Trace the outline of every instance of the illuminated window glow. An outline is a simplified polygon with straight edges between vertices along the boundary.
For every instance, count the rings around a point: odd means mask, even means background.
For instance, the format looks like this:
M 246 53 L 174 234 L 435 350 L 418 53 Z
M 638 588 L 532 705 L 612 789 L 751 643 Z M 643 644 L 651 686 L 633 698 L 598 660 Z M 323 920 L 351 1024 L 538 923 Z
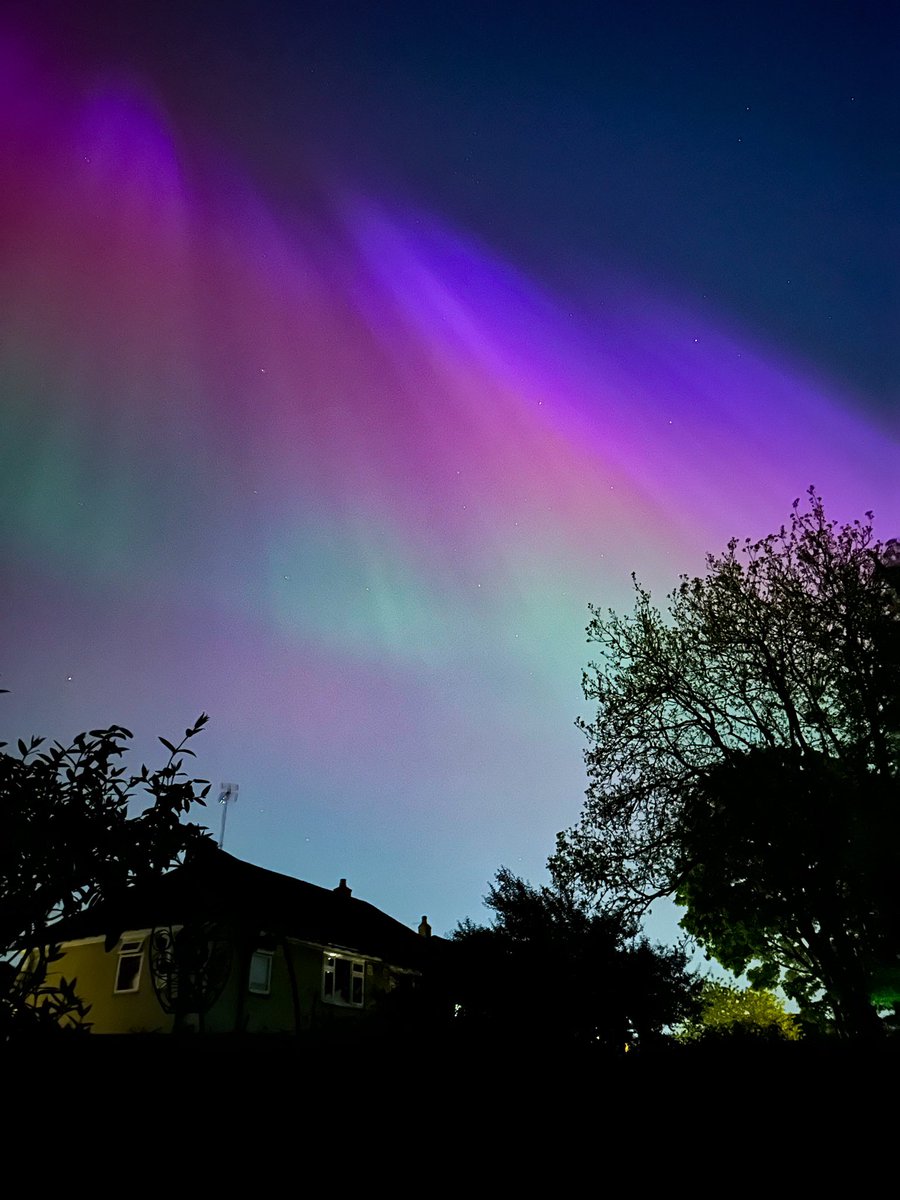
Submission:
M 323 1001 L 333 1004 L 356 1007 L 362 1007 L 364 1003 L 365 964 L 363 960 L 353 959 L 327 952 L 324 959 L 323 984 Z

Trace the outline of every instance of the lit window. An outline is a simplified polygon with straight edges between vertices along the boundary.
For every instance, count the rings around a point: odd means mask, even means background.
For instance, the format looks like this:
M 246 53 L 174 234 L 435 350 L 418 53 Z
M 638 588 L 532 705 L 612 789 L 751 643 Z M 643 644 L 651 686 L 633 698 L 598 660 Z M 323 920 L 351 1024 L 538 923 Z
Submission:
M 250 965 L 249 978 L 249 991 L 254 994 L 269 995 L 271 988 L 271 976 L 273 953 L 268 951 L 256 951 L 252 956 Z
M 326 953 L 324 961 L 323 986 L 323 998 L 326 1002 L 346 1006 L 362 1007 L 364 1002 L 364 988 L 365 966 L 364 961 Z
M 143 939 L 135 941 L 126 941 L 122 942 L 119 953 L 114 990 L 115 993 L 134 993 L 139 990 L 141 970 L 143 958 Z

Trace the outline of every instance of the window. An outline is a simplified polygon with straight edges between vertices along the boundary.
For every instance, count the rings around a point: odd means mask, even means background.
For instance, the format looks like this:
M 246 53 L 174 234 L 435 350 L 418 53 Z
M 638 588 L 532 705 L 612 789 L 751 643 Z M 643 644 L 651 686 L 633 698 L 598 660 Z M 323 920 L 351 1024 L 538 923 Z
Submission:
M 134 993 L 139 990 L 141 970 L 143 958 L 143 939 L 132 941 L 123 941 L 120 947 L 114 989 L 114 993 Z
M 364 1003 L 364 990 L 365 964 L 363 960 L 352 959 L 335 954 L 326 953 L 324 960 L 323 987 L 323 1000 L 328 1003 L 357 1007 L 362 1007 Z
M 263 995 L 269 995 L 271 988 L 271 976 L 273 955 L 271 951 L 258 950 L 252 955 L 249 974 L 249 991 L 254 994 Z

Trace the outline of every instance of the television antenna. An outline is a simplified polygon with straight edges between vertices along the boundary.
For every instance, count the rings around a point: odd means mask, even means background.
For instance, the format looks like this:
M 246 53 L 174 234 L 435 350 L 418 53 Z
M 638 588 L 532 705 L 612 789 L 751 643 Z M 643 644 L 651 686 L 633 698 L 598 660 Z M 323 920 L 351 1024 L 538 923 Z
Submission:
M 239 785 L 234 783 L 221 783 L 218 801 L 222 808 L 221 832 L 220 833 L 219 845 L 220 849 L 224 849 L 224 843 L 228 806 L 237 802 L 239 789 Z

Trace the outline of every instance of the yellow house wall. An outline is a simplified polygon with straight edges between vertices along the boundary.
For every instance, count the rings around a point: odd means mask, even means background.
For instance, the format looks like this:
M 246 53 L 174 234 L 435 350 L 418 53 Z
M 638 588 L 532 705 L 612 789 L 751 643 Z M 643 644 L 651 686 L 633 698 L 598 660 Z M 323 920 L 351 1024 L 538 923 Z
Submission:
M 363 1008 L 326 1002 L 322 994 L 324 958 L 329 948 L 289 940 L 273 945 L 260 938 L 260 945 L 273 951 L 270 994 L 264 995 L 251 994 L 248 984 L 250 960 L 255 944 L 236 947 L 229 978 L 219 998 L 200 1021 L 204 1033 L 254 1032 L 291 1033 L 335 1026 L 339 1022 L 358 1021 L 377 1007 L 378 999 L 392 989 L 392 972 L 389 964 L 337 949 L 333 952 L 365 961 Z M 65 945 L 63 959 L 51 965 L 48 983 L 60 977 L 77 980 L 76 993 L 92 1006 L 87 1018 L 95 1033 L 172 1032 L 175 1018 L 161 1009 L 154 990 L 148 962 L 148 931 L 126 933 L 123 940 L 135 940 L 143 935 L 142 965 L 138 989 L 135 993 L 116 993 L 114 989 L 119 957 L 118 946 L 108 953 L 101 938 Z M 298 1004 L 295 1010 L 290 967 L 293 971 Z
M 155 995 L 149 971 L 146 941 L 143 948 L 141 970 L 137 992 L 117 994 L 114 990 L 119 958 L 118 949 L 105 952 L 103 939 L 92 940 L 66 945 L 63 959 L 50 965 L 47 982 L 53 985 L 61 976 L 76 981 L 76 994 L 92 1006 L 86 1018 L 95 1033 L 120 1033 L 157 1031 L 170 1032 L 174 1019 L 162 1011 Z M 142 934 L 127 935 L 126 940 L 136 940 Z

